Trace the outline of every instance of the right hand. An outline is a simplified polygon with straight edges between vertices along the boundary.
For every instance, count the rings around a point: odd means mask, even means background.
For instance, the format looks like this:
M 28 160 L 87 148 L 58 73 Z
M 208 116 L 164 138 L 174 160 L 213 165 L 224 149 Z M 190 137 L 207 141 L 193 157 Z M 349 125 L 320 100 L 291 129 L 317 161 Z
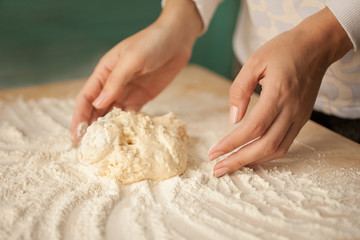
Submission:
M 92 74 L 77 96 L 71 127 L 72 140 L 75 142 L 79 141 L 82 136 L 77 136 L 77 129 L 79 124 L 83 122 L 90 124 L 99 117 L 104 115 L 114 107 L 118 107 L 124 110 L 140 110 L 143 105 L 156 96 L 163 90 L 186 64 L 190 57 L 194 43 L 201 30 L 201 21 L 199 16 L 196 16 L 200 27 L 196 29 L 192 26 L 186 28 L 193 31 L 181 31 L 181 26 L 176 24 L 181 24 L 183 18 L 177 19 L 172 16 L 170 11 L 163 13 L 157 21 L 145 29 L 130 37 L 122 41 L 114 47 L 102 57 Z M 189 10 L 180 5 L 175 5 L 180 12 Z M 184 0 L 181 4 L 194 4 L 188 0 Z M 172 4 L 177 4 L 176 1 L 169 1 L 170 9 Z

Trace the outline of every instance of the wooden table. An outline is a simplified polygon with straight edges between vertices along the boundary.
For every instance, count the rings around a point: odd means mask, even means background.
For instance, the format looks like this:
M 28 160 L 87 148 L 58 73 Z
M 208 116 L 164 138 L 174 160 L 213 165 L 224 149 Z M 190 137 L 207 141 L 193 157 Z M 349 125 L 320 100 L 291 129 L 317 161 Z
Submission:
M 305 159 L 318 157 L 320 153 L 322 158 L 326 158 L 331 167 L 360 167 L 360 145 L 312 121 L 308 121 L 299 134 L 296 139 L 310 150 L 314 150 L 312 155 L 302 149 L 292 147 L 288 153 L 288 157 L 306 161 Z M 189 65 L 182 71 L 174 82 L 168 87 L 169 91 L 176 91 L 181 88 L 177 85 L 185 85 L 185 90 L 192 90 L 208 92 L 212 92 L 224 98 L 228 98 L 228 92 L 231 85 L 230 81 L 206 69 L 196 65 Z M 22 88 L 11 89 L 0 91 L 0 99 L 9 101 L 20 96 L 26 99 L 37 99 L 43 97 L 52 97 L 56 98 L 75 97 L 77 93 L 87 79 L 78 79 L 76 80 L 66 81 L 58 83 Z M 248 111 L 252 109 L 259 97 L 255 93 L 252 97 Z M 303 161 L 295 161 L 299 163 L 295 168 L 297 170 L 302 168 Z
M 311 121 L 309 121 L 303 128 L 295 140 L 286 157 L 263 165 L 260 168 L 270 170 L 276 166 L 280 171 L 282 167 L 288 169 L 294 174 L 302 174 L 307 172 L 309 168 L 314 169 L 318 168 L 320 162 L 322 170 L 314 172 L 319 176 L 319 179 L 328 177 L 326 173 L 338 171 L 339 169 L 351 171 L 355 174 L 360 174 L 360 145 Z M 174 82 L 150 104 L 158 104 L 155 106 L 166 106 L 166 101 L 172 100 L 171 108 L 175 106 L 178 110 L 182 109 L 186 121 L 202 121 L 206 122 L 206 117 L 216 113 L 219 117 L 219 128 L 229 130 L 235 127 L 233 125 L 225 126 L 228 114 L 228 109 L 227 102 L 222 101 L 222 105 L 217 105 L 217 109 L 210 106 L 200 113 L 193 112 L 188 114 L 184 109 L 185 107 L 190 109 L 193 103 L 189 99 L 199 93 L 209 93 L 215 99 L 220 99 L 228 101 L 228 93 L 231 83 L 230 81 L 210 71 L 195 65 L 189 65 L 177 76 Z M 74 97 L 84 83 L 85 79 L 81 79 L 53 84 L 17 89 L 12 89 L 0 91 L 0 100 L 10 101 L 20 96 L 26 99 L 35 99 L 45 97 L 53 97 L 57 98 Z M 359 195 L 355 195 L 357 199 L 348 199 L 344 195 L 344 202 L 351 201 L 354 210 L 358 211 Z M 258 99 L 258 95 L 253 95 L 250 103 L 249 110 L 255 105 Z M 209 102 L 203 101 L 199 101 L 200 104 L 212 104 Z M 356 180 L 356 184 L 360 184 L 360 180 Z M 211 129 L 208 131 L 214 131 L 217 129 Z M 144 106 L 145 112 L 148 107 Z M 353 219 L 359 216 L 352 216 Z M 330 185 L 335 183 L 330 181 Z

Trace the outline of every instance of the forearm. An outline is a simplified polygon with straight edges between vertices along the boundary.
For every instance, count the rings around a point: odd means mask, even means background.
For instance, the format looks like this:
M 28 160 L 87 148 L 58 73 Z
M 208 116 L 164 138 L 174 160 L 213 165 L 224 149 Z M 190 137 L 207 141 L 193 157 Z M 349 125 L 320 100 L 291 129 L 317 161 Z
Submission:
M 329 0 L 326 4 L 328 8 L 329 8 L 346 32 L 349 38 L 352 42 L 354 51 L 358 51 L 360 48 L 360 0 L 340 0 L 342 1 L 334 0 Z
M 181 39 L 186 42 L 194 43 L 197 38 L 201 33 L 203 28 L 203 24 L 199 13 L 193 1 L 191 0 L 167 0 L 165 5 L 161 14 L 155 23 L 167 28 L 168 31 L 170 31 L 177 36 L 177 38 Z
M 299 25 L 294 28 L 294 31 L 296 31 L 300 42 L 308 46 L 309 55 L 320 53 L 323 59 L 322 60 L 323 63 L 329 65 L 339 59 L 349 51 L 353 48 L 352 43 L 347 34 L 335 17 L 331 11 L 327 7 L 302 21 Z

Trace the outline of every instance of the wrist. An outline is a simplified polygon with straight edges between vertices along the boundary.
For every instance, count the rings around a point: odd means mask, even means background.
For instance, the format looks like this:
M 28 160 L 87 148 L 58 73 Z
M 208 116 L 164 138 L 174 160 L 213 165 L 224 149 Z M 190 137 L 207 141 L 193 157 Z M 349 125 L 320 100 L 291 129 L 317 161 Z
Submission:
M 163 27 L 168 31 L 173 33 L 177 39 L 189 44 L 193 45 L 196 40 L 200 35 L 203 28 L 203 24 L 199 13 L 194 2 L 191 0 L 167 0 L 162 12 L 158 18 L 155 23 Z
M 299 36 L 299 40 L 305 42 L 308 47 L 309 55 L 319 53 L 322 57 L 322 61 L 329 66 L 336 61 L 346 54 L 347 52 L 353 48 L 352 43 L 347 34 L 330 10 L 327 7 L 315 14 L 309 17 L 304 20 L 297 26 L 293 29 L 297 34 Z

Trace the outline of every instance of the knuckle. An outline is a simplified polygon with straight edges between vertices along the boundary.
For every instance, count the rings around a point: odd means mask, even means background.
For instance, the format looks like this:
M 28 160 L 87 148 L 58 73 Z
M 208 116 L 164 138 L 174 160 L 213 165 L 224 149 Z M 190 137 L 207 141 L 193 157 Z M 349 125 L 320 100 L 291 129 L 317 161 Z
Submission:
M 116 49 L 116 51 L 119 56 L 131 49 L 131 45 L 128 38 L 127 38 L 123 40 L 116 45 L 113 49 Z
M 279 94 L 281 94 L 281 96 L 283 96 L 284 101 L 288 101 L 290 99 L 294 99 L 294 96 L 296 96 L 296 98 L 299 98 L 299 90 L 300 88 L 298 80 L 290 77 L 284 76 L 280 76 L 278 81 L 275 81 L 274 83 L 274 87 Z
M 232 171 L 239 169 L 240 169 L 245 166 L 243 162 L 242 162 L 240 158 L 237 158 L 236 161 L 236 169 L 235 169 Z
M 285 157 L 288 151 L 288 149 L 284 148 L 279 148 L 276 153 L 275 157 L 277 158 L 281 158 Z
M 226 146 L 226 148 L 230 150 L 231 151 L 232 151 L 238 147 L 233 143 L 235 142 L 230 141 L 232 142 L 229 142 Z
M 136 64 L 141 63 L 144 57 L 143 54 L 139 54 L 138 52 L 134 51 L 129 51 L 127 55 L 128 55 L 128 59 L 130 63 Z
M 108 59 L 110 54 L 108 53 L 107 53 L 103 55 L 100 59 L 98 63 L 98 64 L 102 65 L 106 65 L 107 59 Z
M 230 97 L 236 100 L 240 100 L 248 97 L 248 95 L 239 83 L 235 82 L 234 81 L 234 85 L 233 83 L 229 91 L 229 93 Z
M 264 151 L 267 156 L 270 155 L 271 155 L 277 152 L 278 148 L 278 142 L 275 140 L 269 140 L 266 144 L 265 149 L 264 147 Z
M 76 101 L 75 99 L 77 105 L 78 105 L 84 102 L 90 103 L 94 100 L 89 96 L 88 92 L 83 89 L 82 89 L 76 97 Z
M 111 74 L 106 81 L 104 89 L 105 87 L 107 90 L 111 90 L 115 88 L 114 87 L 117 85 L 117 81 L 119 80 L 119 77 L 115 74 Z
M 106 65 L 107 60 L 109 56 L 109 53 L 107 53 L 103 55 L 99 60 L 97 65 L 99 66 Z
M 253 66 L 261 66 L 263 62 L 263 58 L 256 54 L 251 54 L 253 55 L 250 55 L 248 60 L 247 62 L 248 64 L 246 65 L 250 66 L 248 65 Z
M 126 59 L 126 67 L 131 70 L 134 74 L 138 75 L 147 73 L 155 69 L 154 64 L 146 60 L 146 56 L 142 53 L 140 53 L 132 51 L 124 56 L 124 59 Z
M 119 77 L 120 76 L 116 76 L 112 75 L 114 76 L 110 76 L 106 82 L 105 87 L 104 85 L 103 91 L 105 91 L 108 95 L 109 93 L 109 97 L 112 98 L 116 97 L 121 89 L 123 89 L 125 85 L 121 80 Z
M 267 127 L 267 124 L 264 122 L 256 122 L 254 123 L 253 124 L 253 133 L 255 136 L 256 137 L 263 135 Z
M 294 82 L 289 79 L 285 77 L 286 78 L 282 78 L 280 82 L 279 80 L 278 88 L 279 88 L 281 92 L 286 93 L 293 92 L 290 90 L 294 89 Z
M 75 102 L 76 100 L 76 104 L 80 104 L 81 100 L 82 102 L 85 97 L 82 92 L 78 92 L 80 93 L 76 96 Z
M 141 63 L 144 58 L 144 53 L 142 52 L 140 52 L 125 40 L 125 41 L 120 43 L 117 53 L 117 58 L 120 59 L 125 59 L 127 60 L 123 62 L 129 65 L 134 65 Z

